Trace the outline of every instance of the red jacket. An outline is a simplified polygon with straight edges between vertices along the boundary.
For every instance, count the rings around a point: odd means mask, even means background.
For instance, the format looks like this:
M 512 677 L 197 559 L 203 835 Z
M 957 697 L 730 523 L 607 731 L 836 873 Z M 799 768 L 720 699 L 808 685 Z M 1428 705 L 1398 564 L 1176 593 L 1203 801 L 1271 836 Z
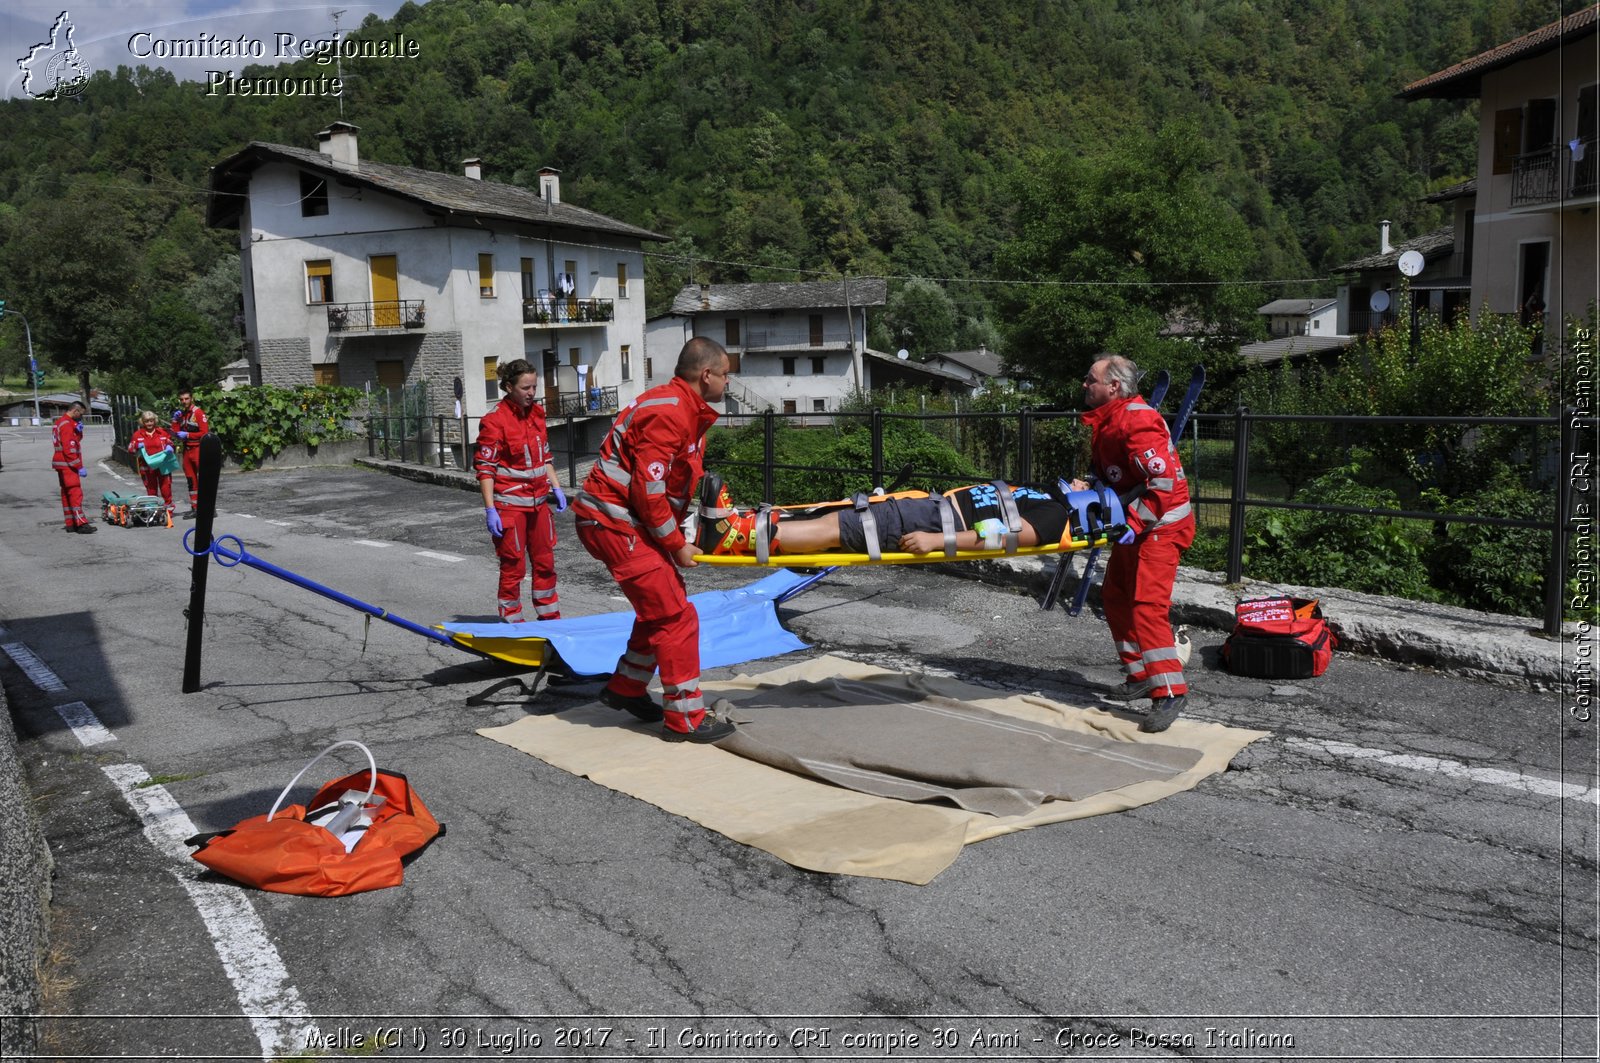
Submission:
M 134 455 L 136 466 L 143 468 L 147 463 L 142 452 L 158 454 L 174 442 L 167 429 L 159 427 L 147 431 L 142 426 L 134 432 L 127 449 L 129 453 Z
M 182 450 L 189 446 L 198 446 L 198 441 L 210 430 L 206 413 L 195 404 L 187 410 L 179 410 L 175 412 L 170 428 L 177 449 Z M 188 433 L 187 441 L 175 438 L 180 430 Z
M 70 469 L 74 470 L 83 467 L 81 440 L 83 429 L 81 421 L 76 421 L 68 414 L 63 413 L 52 425 L 54 451 L 52 459 L 52 467 L 57 470 Z
M 623 531 L 642 529 L 654 543 L 672 554 L 686 543 L 680 527 L 703 469 L 704 435 L 719 417 L 689 382 L 675 376 L 669 382 L 649 390 L 621 412 L 600 449 L 599 456 L 573 504 L 574 515 Z
M 1139 534 L 1152 527 L 1169 527 L 1185 523 L 1194 524 L 1186 477 L 1164 419 L 1138 395 L 1118 399 L 1083 413 L 1083 421 L 1092 429 L 1092 463 L 1098 480 L 1115 490 L 1124 503 L 1129 527 Z
M 476 442 L 474 464 L 479 481 L 492 479 L 494 498 L 498 505 L 527 507 L 537 505 L 551 492 L 546 466 L 551 460 L 545 412 L 537 402 L 525 412 L 507 398 L 482 418 Z

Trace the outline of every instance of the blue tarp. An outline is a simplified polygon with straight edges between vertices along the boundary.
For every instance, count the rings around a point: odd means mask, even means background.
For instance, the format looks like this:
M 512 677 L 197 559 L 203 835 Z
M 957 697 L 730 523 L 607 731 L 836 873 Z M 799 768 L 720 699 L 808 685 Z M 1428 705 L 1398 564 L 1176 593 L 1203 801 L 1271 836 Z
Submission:
M 743 588 L 729 591 L 708 591 L 689 596 L 699 615 L 701 664 L 702 669 L 733 665 L 809 648 L 780 624 L 775 614 L 775 601 L 809 578 L 783 569 Z M 566 667 L 575 675 L 591 676 L 610 675 L 624 650 L 635 616 L 631 611 L 519 624 L 490 623 L 486 624 L 441 623 L 444 630 L 480 638 L 535 638 L 548 641 Z

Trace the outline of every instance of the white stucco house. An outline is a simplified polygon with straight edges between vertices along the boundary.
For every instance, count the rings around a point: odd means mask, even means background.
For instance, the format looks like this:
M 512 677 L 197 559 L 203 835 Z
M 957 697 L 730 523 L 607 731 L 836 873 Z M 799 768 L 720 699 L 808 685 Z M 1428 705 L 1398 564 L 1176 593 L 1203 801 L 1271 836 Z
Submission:
M 355 126 L 338 121 L 319 134 L 317 151 L 256 141 L 212 167 L 208 224 L 238 230 L 242 270 L 245 338 L 254 378 L 269 386 L 317 383 L 393 388 L 426 381 L 432 413 L 453 413 L 455 382 L 461 381 L 464 416 L 482 416 L 498 398 L 495 366 L 522 357 L 541 369 L 547 414 L 573 418 L 574 442 L 586 446 L 609 426 L 609 416 L 642 391 L 645 311 L 643 246 L 665 237 L 563 201 L 558 170 L 540 170 L 538 191 L 483 179 L 480 160 L 467 159 L 458 175 L 361 160 Z

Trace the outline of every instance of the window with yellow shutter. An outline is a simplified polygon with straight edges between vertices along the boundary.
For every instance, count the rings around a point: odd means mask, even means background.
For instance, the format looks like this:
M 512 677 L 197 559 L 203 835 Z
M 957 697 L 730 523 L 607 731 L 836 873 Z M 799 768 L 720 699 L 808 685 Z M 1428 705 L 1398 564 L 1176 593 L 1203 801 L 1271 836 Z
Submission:
M 305 263 L 306 275 L 306 297 L 308 304 L 324 304 L 333 302 L 331 275 L 331 260 L 309 260 Z
M 495 294 L 494 289 L 494 256 L 490 254 L 479 254 L 478 263 L 480 298 L 493 298 Z

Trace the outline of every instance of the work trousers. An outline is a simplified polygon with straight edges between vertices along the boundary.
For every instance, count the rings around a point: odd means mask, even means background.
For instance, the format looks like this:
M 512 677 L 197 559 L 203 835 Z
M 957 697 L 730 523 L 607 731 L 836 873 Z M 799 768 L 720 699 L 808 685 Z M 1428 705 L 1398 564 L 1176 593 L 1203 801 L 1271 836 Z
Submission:
M 56 469 L 58 478 L 65 527 L 69 529 L 90 523 L 83 509 L 83 497 L 82 482 L 76 469 Z
M 1113 548 L 1102 588 L 1102 606 L 1128 681 L 1149 684 L 1152 699 L 1186 694 L 1187 687 L 1170 622 L 1171 596 L 1181 553 L 1193 541 L 1194 529 L 1192 523 L 1150 531 L 1142 535 L 1133 543 Z
M 186 481 L 190 510 L 198 509 L 198 489 L 200 458 L 200 449 L 197 442 L 189 442 L 183 449 L 181 457 L 182 470 Z
M 521 584 L 525 571 L 531 569 L 534 613 L 538 620 L 560 619 L 559 598 L 557 593 L 554 553 L 556 534 L 553 516 L 547 503 L 532 507 L 497 506 L 504 534 L 493 538 L 495 552 L 499 560 L 498 611 L 502 619 L 514 622 L 522 620 Z
M 145 489 L 147 494 L 161 497 L 164 501 L 167 513 L 171 515 L 174 510 L 172 498 L 172 478 L 170 474 L 143 465 L 140 470 Z
M 635 618 L 625 650 L 607 687 L 626 698 L 644 695 L 652 675 L 659 671 L 663 688 L 663 706 L 666 728 L 685 733 L 698 727 L 705 714 L 700 688 L 699 624 L 696 608 L 687 598 L 683 577 L 666 551 L 639 534 L 622 532 L 590 520 L 577 521 L 577 537 L 588 552 L 605 565 L 634 609 Z

